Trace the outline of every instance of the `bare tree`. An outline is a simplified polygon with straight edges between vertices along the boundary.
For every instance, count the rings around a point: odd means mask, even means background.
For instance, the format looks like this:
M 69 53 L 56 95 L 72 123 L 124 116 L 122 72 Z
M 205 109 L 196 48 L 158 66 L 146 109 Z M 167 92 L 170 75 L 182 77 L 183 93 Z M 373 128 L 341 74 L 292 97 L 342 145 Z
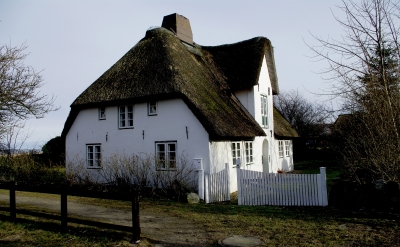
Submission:
M 26 48 L 25 44 L 18 47 L 12 47 L 8 45 L 0 46 L 0 139 L 3 139 L 7 131 L 20 121 L 22 121 L 32 117 L 40 118 L 51 111 L 57 110 L 53 105 L 54 101 L 54 97 L 49 97 L 46 95 L 41 95 L 39 90 L 43 85 L 43 79 L 39 72 L 35 71 L 32 67 L 24 64 L 24 61 L 27 55 L 24 51 Z
M 29 129 L 25 131 L 25 123 L 19 122 L 14 122 L 16 123 L 12 123 L 4 130 L 3 141 L 0 145 L 0 153 L 4 153 L 10 156 L 16 153 L 20 153 L 22 149 L 22 147 L 26 141 L 30 136 L 30 134 Z
M 400 32 L 399 1 L 393 0 L 363 0 L 359 2 L 342 0 L 343 6 L 338 8 L 346 15 L 344 19 L 335 18 L 343 28 L 345 33 L 340 39 L 324 39 L 314 36 L 321 46 L 310 47 L 317 57 L 329 63 L 325 72 L 329 74 L 332 84 L 329 94 L 342 99 L 342 113 L 349 113 L 338 123 L 338 131 L 341 140 L 340 145 L 341 160 L 351 175 L 360 182 L 373 182 L 378 179 L 400 183 L 400 135 L 399 131 L 400 121 L 399 62 L 400 57 L 399 36 Z
M 296 90 L 291 90 L 286 92 L 282 92 L 278 95 L 274 96 L 274 105 L 283 115 L 296 130 L 301 137 L 305 138 L 320 135 L 324 130 L 325 126 L 329 120 L 331 111 L 329 111 L 326 105 L 322 103 L 313 102 L 309 101 L 305 98 Z

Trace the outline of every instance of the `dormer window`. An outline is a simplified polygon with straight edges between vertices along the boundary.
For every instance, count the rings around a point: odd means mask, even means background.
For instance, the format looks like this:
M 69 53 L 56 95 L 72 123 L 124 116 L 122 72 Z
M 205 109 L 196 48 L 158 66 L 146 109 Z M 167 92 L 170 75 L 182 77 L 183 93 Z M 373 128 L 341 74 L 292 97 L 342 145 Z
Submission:
M 106 118 L 106 116 L 105 107 L 100 107 L 99 110 L 99 120 L 105 120 Z
M 156 115 L 157 115 L 157 102 L 155 101 L 151 101 L 153 102 L 149 102 L 148 105 L 148 114 L 149 116 Z
M 268 111 L 267 96 L 263 95 L 261 95 L 261 117 L 262 119 L 261 124 L 262 122 L 262 127 L 267 128 L 268 128 Z

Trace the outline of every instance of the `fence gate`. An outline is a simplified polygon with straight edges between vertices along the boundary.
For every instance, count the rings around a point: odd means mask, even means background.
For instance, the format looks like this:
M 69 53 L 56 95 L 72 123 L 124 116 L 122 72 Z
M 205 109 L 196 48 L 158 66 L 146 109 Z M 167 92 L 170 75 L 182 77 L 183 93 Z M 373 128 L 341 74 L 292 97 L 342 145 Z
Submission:
M 238 205 L 269 205 L 292 206 L 324 206 L 328 205 L 327 194 L 325 167 L 320 167 L 320 174 L 288 174 L 266 173 L 239 169 L 237 170 L 238 192 Z
M 225 169 L 217 173 L 212 174 L 208 175 L 205 175 L 205 201 L 207 203 L 220 202 L 225 201 L 229 201 L 230 199 L 230 181 L 229 168 L 228 164 L 225 164 Z

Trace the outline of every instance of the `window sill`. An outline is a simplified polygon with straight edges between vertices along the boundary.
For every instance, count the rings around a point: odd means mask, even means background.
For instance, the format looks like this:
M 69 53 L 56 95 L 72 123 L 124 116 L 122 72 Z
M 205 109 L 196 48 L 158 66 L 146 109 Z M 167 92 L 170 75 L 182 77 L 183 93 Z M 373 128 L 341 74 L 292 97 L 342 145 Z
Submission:
M 134 127 L 119 127 L 119 129 L 134 129 Z

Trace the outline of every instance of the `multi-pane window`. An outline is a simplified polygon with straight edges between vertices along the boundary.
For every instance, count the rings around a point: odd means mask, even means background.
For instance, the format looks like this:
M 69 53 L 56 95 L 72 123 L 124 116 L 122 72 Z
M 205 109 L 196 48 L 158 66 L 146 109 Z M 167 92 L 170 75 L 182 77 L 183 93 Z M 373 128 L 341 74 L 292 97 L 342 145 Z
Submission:
M 101 145 L 99 144 L 88 144 L 87 146 L 86 144 L 87 152 L 87 167 L 90 168 L 100 168 L 101 164 Z
M 241 143 L 239 142 L 232 142 L 232 153 L 233 165 L 236 165 L 237 163 L 237 159 L 240 158 L 241 158 L 241 150 L 240 152 L 241 147 Z
M 177 148 L 176 150 L 177 143 L 175 142 L 156 142 L 156 153 L 157 165 L 158 169 L 176 169 L 176 165 L 177 163 L 176 158 Z
M 282 158 L 284 154 L 284 145 L 283 141 L 279 141 L 279 157 Z
M 249 165 L 253 163 L 253 147 L 252 142 L 246 142 L 244 143 L 245 145 L 245 152 L 246 160 L 245 158 L 246 164 L 247 165 Z
M 133 126 L 133 107 L 132 105 L 130 106 L 120 106 L 119 109 L 119 128 L 132 128 Z
M 285 142 L 285 154 L 287 157 L 290 156 L 290 149 L 291 151 L 290 146 L 290 142 L 291 141 L 287 140 Z
M 106 118 L 106 116 L 105 107 L 100 107 L 99 110 L 99 119 L 101 120 L 105 120 Z
M 268 109 L 267 100 L 267 96 L 263 95 L 261 95 L 261 116 L 262 120 L 261 122 L 263 127 L 268 127 Z
M 157 115 L 157 102 L 155 101 L 151 101 L 153 102 L 149 102 L 148 105 L 148 115 Z

